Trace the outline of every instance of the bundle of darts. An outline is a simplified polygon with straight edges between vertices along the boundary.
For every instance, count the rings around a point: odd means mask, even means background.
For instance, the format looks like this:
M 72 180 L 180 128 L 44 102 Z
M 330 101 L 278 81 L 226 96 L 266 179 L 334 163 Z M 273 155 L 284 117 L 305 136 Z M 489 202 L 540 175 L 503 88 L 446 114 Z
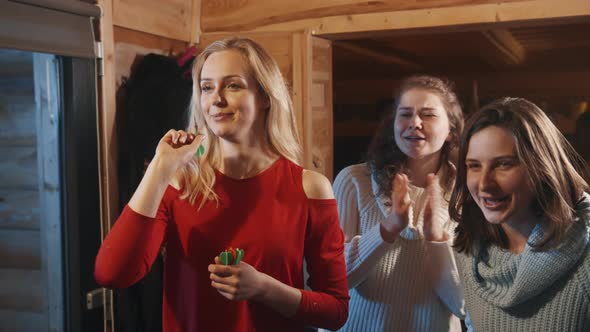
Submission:
M 230 248 L 220 253 L 219 258 L 222 264 L 225 265 L 238 265 L 244 256 L 244 250 L 239 248 L 233 249 L 235 248 L 230 247 Z

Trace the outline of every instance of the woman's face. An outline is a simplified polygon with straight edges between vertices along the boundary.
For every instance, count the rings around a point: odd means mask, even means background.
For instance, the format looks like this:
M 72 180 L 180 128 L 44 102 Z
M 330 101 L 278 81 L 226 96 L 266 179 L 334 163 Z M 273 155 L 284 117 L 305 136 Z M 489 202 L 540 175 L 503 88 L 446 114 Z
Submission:
M 394 137 L 396 143 L 402 152 L 410 158 L 419 159 L 435 154 L 439 154 L 443 144 L 450 138 L 450 125 L 447 113 L 439 96 L 435 93 L 421 89 L 410 89 L 402 94 L 396 113 L 394 128 Z
M 264 118 L 266 113 L 262 111 L 268 107 L 268 103 L 259 91 L 257 84 L 252 76 L 247 62 L 239 52 L 234 50 L 227 50 L 213 53 L 206 60 L 201 70 L 200 87 L 201 94 L 200 103 L 202 112 L 209 128 L 217 136 L 232 141 L 243 141 L 255 135 L 260 135 L 264 130 Z
M 532 204 L 534 197 L 534 192 L 528 180 L 525 167 L 516 156 L 515 147 L 515 140 L 512 134 L 506 129 L 495 126 L 489 126 L 473 134 L 468 144 L 468 149 L 466 157 L 467 185 L 472 197 L 483 213 L 487 221 L 493 224 L 501 224 L 505 223 L 515 226 L 533 220 Z

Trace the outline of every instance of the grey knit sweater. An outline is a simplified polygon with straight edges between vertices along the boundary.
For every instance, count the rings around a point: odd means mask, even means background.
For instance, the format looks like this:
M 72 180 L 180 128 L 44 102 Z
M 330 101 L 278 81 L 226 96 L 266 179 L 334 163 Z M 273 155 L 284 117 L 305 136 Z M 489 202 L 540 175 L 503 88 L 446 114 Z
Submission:
M 566 239 L 558 247 L 545 251 L 535 251 L 528 244 L 522 254 L 516 255 L 494 246 L 488 249 L 489 259 L 485 262 L 463 254 L 457 254 L 457 261 L 465 291 L 466 308 L 474 331 L 590 331 L 590 257 L 588 253 L 590 232 L 590 197 L 586 195 L 583 201 L 576 206 L 577 221 L 567 233 Z M 535 244 L 543 237 L 543 228 L 537 224 L 529 237 L 529 243 Z

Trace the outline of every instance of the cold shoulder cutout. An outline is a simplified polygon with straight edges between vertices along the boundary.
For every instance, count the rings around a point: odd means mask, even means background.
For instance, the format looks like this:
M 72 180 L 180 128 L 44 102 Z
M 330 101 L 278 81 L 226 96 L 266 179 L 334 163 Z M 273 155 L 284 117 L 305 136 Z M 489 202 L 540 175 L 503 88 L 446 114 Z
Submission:
M 310 199 L 334 199 L 334 196 L 331 183 L 323 174 L 310 170 L 303 170 L 302 183 L 303 181 L 303 187 L 306 197 Z

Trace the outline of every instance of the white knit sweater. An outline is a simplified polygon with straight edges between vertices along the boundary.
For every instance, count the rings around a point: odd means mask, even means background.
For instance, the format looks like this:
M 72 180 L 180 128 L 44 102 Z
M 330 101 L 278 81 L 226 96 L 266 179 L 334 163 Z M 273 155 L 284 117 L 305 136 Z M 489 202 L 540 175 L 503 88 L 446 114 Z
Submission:
M 347 323 L 341 331 L 461 331 L 460 321 L 458 317 L 464 317 L 464 302 L 455 261 L 450 242 L 428 242 L 423 239 L 422 225 L 426 194 L 423 188 L 411 186 L 410 195 L 414 209 L 410 211 L 410 224 L 393 243 L 384 242 L 380 232 L 380 222 L 390 213 L 382 198 L 376 197 L 377 185 L 371 178 L 365 163 L 348 167 L 341 171 L 335 180 L 334 187 L 342 228 L 346 238 L 345 254 L 350 292 L 349 317 Z M 445 221 L 445 230 L 452 235 L 447 209 L 446 200 L 437 213 L 439 220 Z

